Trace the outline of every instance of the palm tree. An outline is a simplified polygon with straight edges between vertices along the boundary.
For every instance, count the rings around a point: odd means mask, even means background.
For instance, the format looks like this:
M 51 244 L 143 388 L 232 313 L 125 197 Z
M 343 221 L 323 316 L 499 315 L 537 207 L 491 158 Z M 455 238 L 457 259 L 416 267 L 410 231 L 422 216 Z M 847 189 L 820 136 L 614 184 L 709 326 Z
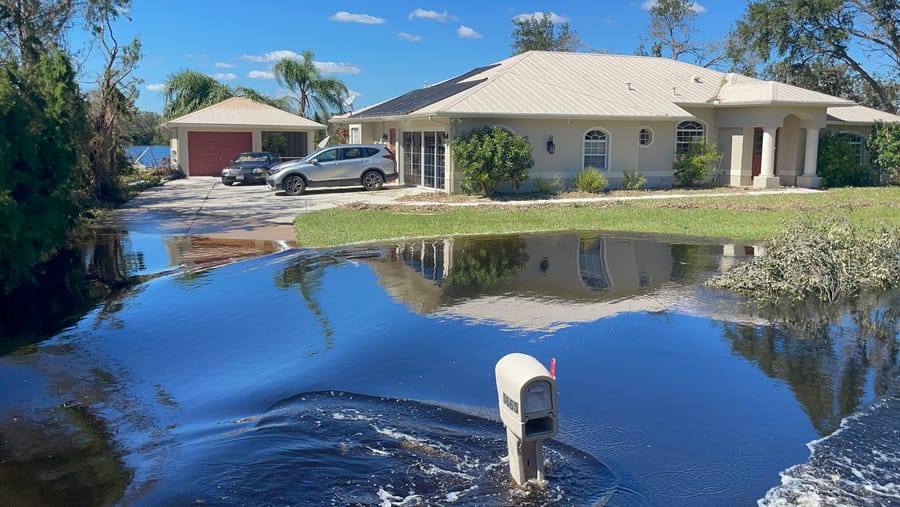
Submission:
M 306 50 L 302 55 L 302 61 L 290 58 L 284 58 L 274 65 L 273 70 L 274 75 L 279 85 L 286 87 L 297 96 L 292 98 L 298 102 L 298 115 L 309 118 L 315 111 L 323 116 L 327 116 L 330 109 L 343 110 L 343 100 L 348 94 L 348 90 L 345 84 L 337 78 L 329 77 L 323 77 L 313 60 L 314 53 L 310 50 Z
M 190 70 L 184 70 L 169 76 L 165 84 L 164 95 L 165 103 L 163 115 L 166 120 L 172 119 L 213 104 L 234 96 L 234 91 L 228 86 L 205 74 Z
M 244 97 L 288 111 L 292 108 L 288 98 L 276 99 L 263 94 L 254 89 L 239 86 L 232 87 L 218 81 L 212 77 L 197 71 L 184 70 L 170 76 L 166 81 L 164 91 L 165 103 L 163 115 L 166 120 L 178 117 L 236 96 Z
M 281 109 L 288 112 L 292 112 L 292 105 L 290 101 L 290 97 L 273 98 L 273 97 L 263 94 L 254 89 L 241 86 L 238 86 L 232 89 L 234 96 L 243 97 Z

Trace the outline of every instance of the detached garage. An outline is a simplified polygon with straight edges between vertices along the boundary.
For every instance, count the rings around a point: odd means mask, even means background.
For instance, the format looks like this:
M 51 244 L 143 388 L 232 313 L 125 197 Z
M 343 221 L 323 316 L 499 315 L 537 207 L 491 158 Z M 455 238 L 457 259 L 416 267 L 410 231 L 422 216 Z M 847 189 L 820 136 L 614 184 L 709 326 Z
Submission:
M 273 151 L 286 158 L 304 157 L 314 149 L 314 132 L 325 129 L 324 125 L 265 104 L 240 97 L 235 97 L 169 121 L 165 125 L 172 133 L 170 144 L 170 158 L 174 167 L 180 167 L 187 176 L 219 176 L 222 169 L 241 152 L 254 151 Z

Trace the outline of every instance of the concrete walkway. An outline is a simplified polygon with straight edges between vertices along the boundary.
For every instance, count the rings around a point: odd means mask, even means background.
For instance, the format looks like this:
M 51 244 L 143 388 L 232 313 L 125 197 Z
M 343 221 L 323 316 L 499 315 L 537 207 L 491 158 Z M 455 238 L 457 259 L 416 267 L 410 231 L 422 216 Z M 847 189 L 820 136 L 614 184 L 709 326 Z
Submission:
M 303 196 L 293 197 L 271 191 L 264 185 L 225 187 L 218 177 L 193 177 L 168 182 L 162 186 L 149 188 L 130 201 L 125 206 L 110 213 L 100 224 L 117 227 L 136 232 L 176 236 L 199 236 L 236 239 L 273 240 L 292 242 L 296 240 L 292 224 L 294 218 L 301 213 L 336 207 L 355 202 L 375 204 L 432 205 L 459 206 L 494 205 L 515 206 L 542 203 L 563 204 L 567 203 L 696 197 L 733 196 L 737 198 L 757 195 L 818 192 L 814 190 L 798 188 L 784 188 L 775 190 L 697 194 L 671 192 L 639 196 L 599 197 L 560 199 L 495 201 L 481 200 L 454 202 L 431 202 L 423 195 L 423 200 L 398 202 L 399 198 L 431 193 L 427 189 L 387 185 L 381 190 L 373 192 L 364 191 L 361 187 L 321 188 L 308 189 Z

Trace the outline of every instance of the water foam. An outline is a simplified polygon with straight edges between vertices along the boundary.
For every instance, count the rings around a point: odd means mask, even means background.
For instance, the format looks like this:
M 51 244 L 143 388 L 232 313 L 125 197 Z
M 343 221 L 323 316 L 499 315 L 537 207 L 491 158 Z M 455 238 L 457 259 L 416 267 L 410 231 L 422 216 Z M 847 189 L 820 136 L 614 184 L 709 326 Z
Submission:
M 771 489 L 758 503 L 761 507 L 804 506 L 812 507 L 827 506 L 867 506 L 900 505 L 900 397 L 895 384 L 892 395 L 843 420 L 839 429 L 827 437 L 808 443 L 811 453 L 809 462 L 791 467 L 781 473 L 781 485 Z

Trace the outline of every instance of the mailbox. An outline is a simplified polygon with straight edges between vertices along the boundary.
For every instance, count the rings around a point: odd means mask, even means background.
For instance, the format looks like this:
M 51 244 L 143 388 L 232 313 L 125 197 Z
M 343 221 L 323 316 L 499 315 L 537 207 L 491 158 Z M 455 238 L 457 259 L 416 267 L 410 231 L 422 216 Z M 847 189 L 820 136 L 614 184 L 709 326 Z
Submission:
M 543 440 L 556 436 L 558 429 L 558 420 L 556 380 L 544 366 L 533 357 L 518 353 L 513 353 L 505 356 L 496 364 L 495 371 L 500 414 L 503 423 L 507 430 L 507 440 L 510 459 L 510 470 L 514 479 L 520 484 L 532 479 L 544 481 L 542 450 Z

